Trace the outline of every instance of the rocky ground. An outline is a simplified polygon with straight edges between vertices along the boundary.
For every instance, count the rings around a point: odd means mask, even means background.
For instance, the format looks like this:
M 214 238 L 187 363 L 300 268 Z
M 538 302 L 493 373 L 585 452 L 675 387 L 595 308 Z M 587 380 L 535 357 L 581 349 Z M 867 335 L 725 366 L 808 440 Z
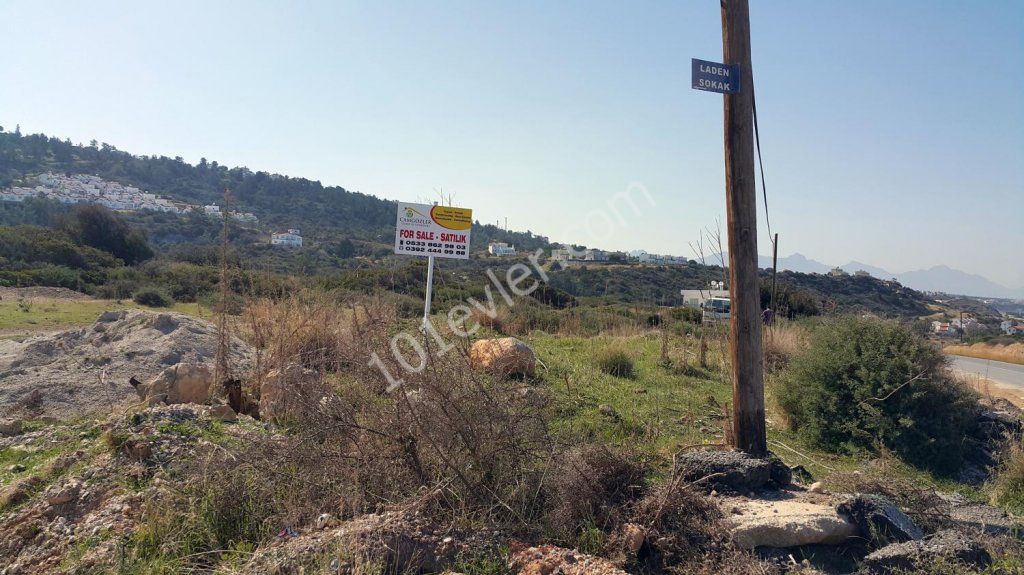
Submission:
M 0 340 L 0 414 L 21 412 L 28 415 L 70 418 L 101 410 L 109 411 L 129 399 L 136 399 L 136 394 L 129 381 L 132 376 L 142 381 L 149 380 L 166 368 L 182 362 L 212 362 L 217 352 L 216 330 L 210 323 L 179 313 L 160 313 L 136 310 L 105 312 L 94 325 L 30 338 L 22 342 Z M 252 350 L 239 339 L 231 338 L 231 357 L 233 364 L 244 368 L 250 360 Z
M 115 572 L 128 542 L 139 533 L 145 504 L 165 490 L 178 490 L 175 463 L 258 436 L 274 437 L 274 427 L 245 416 L 235 416 L 207 406 L 182 404 L 144 408 L 134 413 L 70 425 L 54 423 L 0 438 L 0 453 L 4 454 L 0 500 L 0 574 L 11 575 L 34 573 L 98 573 Z M 1017 529 L 1015 520 L 996 508 L 949 495 L 939 521 L 922 528 L 893 502 L 879 496 L 827 492 L 819 485 L 790 484 L 775 464 L 761 465 L 740 454 L 695 452 L 685 462 L 688 473 L 721 474 L 702 487 L 722 511 L 722 524 L 738 549 L 749 550 L 762 559 L 767 573 L 817 568 L 827 573 L 861 572 L 887 574 L 929 562 L 946 561 L 982 567 L 992 564 L 996 547 Z M 233 573 L 361 573 L 370 563 L 400 572 L 438 573 L 459 566 L 465 557 L 504 556 L 501 573 L 620 574 L 657 546 L 642 525 L 626 528 L 625 560 L 614 561 L 551 545 L 532 546 L 502 532 L 483 529 L 459 529 L 436 521 L 426 510 L 437 493 L 424 492 L 422 496 L 382 511 L 340 521 L 331 508 L 307 525 L 282 525 L 279 535 L 236 562 Z
M 176 314 L 127 311 L 105 314 L 95 325 L 0 348 L 0 400 L 10 415 L 0 420 L 0 575 L 201 572 L 241 574 L 382 573 L 433 573 L 561 575 L 659 573 L 665 557 L 684 548 L 708 553 L 704 573 L 853 573 L 891 575 L 908 572 L 1022 573 L 1018 519 L 977 499 L 926 487 L 871 484 L 855 472 L 839 481 L 820 481 L 774 457 L 761 459 L 726 450 L 686 450 L 676 456 L 667 481 L 686 487 L 684 504 L 708 508 L 709 525 L 685 525 L 665 519 L 674 503 L 653 497 L 654 507 L 616 525 L 606 540 L 583 551 L 554 545 L 529 526 L 518 526 L 515 532 L 438 516 L 435 503 L 448 496 L 443 488 L 422 489 L 416 497 L 388 503 L 370 512 L 347 513 L 334 503 L 311 501 L 303 520 L 252 526 L 260 535 L 258 545 L 230 545 L 189 566 L 152 562 L 154 550 L 180 543 L 179 556 L 188 554 L 190 534 L 166 505 L 177 501 L 189 513 L 203 513 L 206 494 L 191 487 L 214 459 L 227 466 L 246 465 L 246 445 L 284 445 L 293 417 L 272 424 L 270 405 L 262 407 L 265 421 L 237 413 L 226 405 L 140 403 L 128 378 L 159 381 L 169 365 L 210 361 L 216 334 L 211 324 Z M 997 401 L 985 404 L 965 480 L 984 483 L 999 437 L 1020 430 L 1022 416 L 1013 406 Z M 244 364 L 253 352 L 237 339 L 232 345 L 235 364 Z M 257 469 L 255 481 L 269 473 L 294 474 L 303 470 Z M 244 521 L 245 515 L 225 517 L 221 507 L 212 521 Z M 38 391 L 31 414 L 23 400 Z M 104 415 L 80 416 L 101 407 Z M 240 506 L 260 504 L 242 497 Z M 724 563 L 734 571 L 715 570 Z M 122 407 L 109 415 L 111 403 Z

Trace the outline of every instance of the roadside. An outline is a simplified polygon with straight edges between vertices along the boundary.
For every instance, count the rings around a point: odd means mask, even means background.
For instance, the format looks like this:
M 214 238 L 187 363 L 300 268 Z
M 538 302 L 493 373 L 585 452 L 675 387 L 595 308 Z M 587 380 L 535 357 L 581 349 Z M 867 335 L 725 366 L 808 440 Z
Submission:
M 983 394 L 1007 399 L 1019 407 L 1024 407 L 1024 365 L 948 354 L 953 370 L 960 374 L 968 384 Z
M 985 360 L 1017 364 L 1024 364 L 1024 343 L 995 344 L 991 343 L 976 343 L 971 345 L 949 345 L 944 347 L 943 351 L 948 354 Z

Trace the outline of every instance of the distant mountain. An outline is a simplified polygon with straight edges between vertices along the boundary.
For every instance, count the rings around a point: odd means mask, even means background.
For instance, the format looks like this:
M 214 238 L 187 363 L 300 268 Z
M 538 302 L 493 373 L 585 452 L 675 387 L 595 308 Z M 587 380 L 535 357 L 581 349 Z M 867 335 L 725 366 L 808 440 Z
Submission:
M 789 256 L 778 258 L 778 269 L 803 273 L 826 273 L 830 271 L 832 267 L 812 259 L 810 259 L 799 253 L 795 253 Z M 772 260 L 771 256 L 760 255 L 759 258 L 759 266 L 763 269 L 772 269 Z
M 951 268 L 944 265 L 939 265 L 928 269 L 901 273 L 896 276 L 901 283 L 909 287 L 924 291 L 939 291 L 947 293 L 986 297 L 1017 298 L 1024 298 L 1024 289 L 1012 289 L 994 282 L 978 274 L 972 274 Z
M 876 278 L 886 280 L 896 278 L 901 284 L 919 291 L 933 291 L 979 297 L 991 297 L 1017 299 L 1024 299 L 1024 288 L 1014 289 L 999 284 L 980 275 L 961 271 L 942 265 L 926 269 L 898 273 L 858 261 L 853 261 L 838 267 L 851 274 L 862 270 Z M 833 266 L 811 259 L 799 253 L 795 253 L 789 256 L 779 258 L 778 265 L 780 271 L 787 271 L 824 274 L 830 272 Z M 759 260 L 759 267 L 769 270 L 772 266 L 771 256 L 760 255 Z

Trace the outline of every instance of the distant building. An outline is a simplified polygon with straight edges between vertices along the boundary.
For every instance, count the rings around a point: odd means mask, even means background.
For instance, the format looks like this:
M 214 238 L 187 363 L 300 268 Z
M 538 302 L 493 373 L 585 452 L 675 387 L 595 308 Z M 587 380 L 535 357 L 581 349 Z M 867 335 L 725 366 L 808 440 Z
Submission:
M 303 243 L 303 240 L 298 229 L 289 229 L 285 232 L 277 232 L 272 234 L 271 239 L 271 244 L 276 246 L 293 247 L 302 247 Z
M 203 205 L 203 212 L 208 215 L 217 216 L 221 215 L 220 207 L 214 203 L 210 205 Z
M 1013 320 L 1003 320 L 1000 325 L 1000 330 L 1007 335 L 1024 335 L 1024 323 Z
M 679 290 L 683 300 L 683 305 L 687 307 L 702 308 L 705 303 L 712 299 L 727 299 L 731 296 L 729 290 L 719 288 L 721 282 L 715 282 L 718 284 L 703 290 Z
M 491 242 L 488 246 L 488 253 L 493 256 L 503 257 L 506 256 L 512 256 L 516 254 L 516 250 L 515 247 L 504 242 Z
M 258 219 L 253 213 L 247 212 L 232 212 L 231 217 L 238 221 L 248 223 L 257 223 Z
M 572 250 L 564 248 L 554 248 L 551 252 L 551 260 L 555 262 L 559 262 L 563 263 L 571 261 L 573 259 L 573 255 Z
M 957 328 L 951 322 L 933 321 L 932 324 L 932 333 L 939 336 L 951 336 L 957 334 Z
M 601 262 L 608 261 L 609 257 L 607 252 L 601 250 L 593 249 L 587 249 L 583 251 L 581 259 L 585 261 Z
M 829 275 L 833 277 L 843 277 L 848 275 L 846 271 L 839 267 L 836 267 L 829 271 Z
M 95 204 L 104 206 L 114 210 L 125 210 L 129 211 L 146 210 L 180 213 L 187 211 L 191 206 L 156 196 L 133 186 L 127 186 L 95 176 L 84 174 L 66 175 L 49 172 L 36 176 L 38 184 L 34 187 L 15 187 L 5 190 L 0 190 L 0 200 L 20 202 L 33 197 L 43 197 L 65 204 Z

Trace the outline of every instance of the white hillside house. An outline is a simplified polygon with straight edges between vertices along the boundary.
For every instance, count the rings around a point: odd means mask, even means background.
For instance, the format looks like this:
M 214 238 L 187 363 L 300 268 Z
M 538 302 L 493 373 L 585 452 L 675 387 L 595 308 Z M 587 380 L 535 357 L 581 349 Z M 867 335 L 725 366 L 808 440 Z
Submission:
M 491 242 L 488 246 L 488 252 L 490 255 L 499 257 L 506 256 L 514 256 L 516 253 L 515 247 L 504 242 Z
M 291 247 L 301 247 L 303 244 L 303 240 L 298 229 L 289 229 L 285 232 L 278 232 L 272 233 L 271 240 L 271 244 L 276 246 Z

